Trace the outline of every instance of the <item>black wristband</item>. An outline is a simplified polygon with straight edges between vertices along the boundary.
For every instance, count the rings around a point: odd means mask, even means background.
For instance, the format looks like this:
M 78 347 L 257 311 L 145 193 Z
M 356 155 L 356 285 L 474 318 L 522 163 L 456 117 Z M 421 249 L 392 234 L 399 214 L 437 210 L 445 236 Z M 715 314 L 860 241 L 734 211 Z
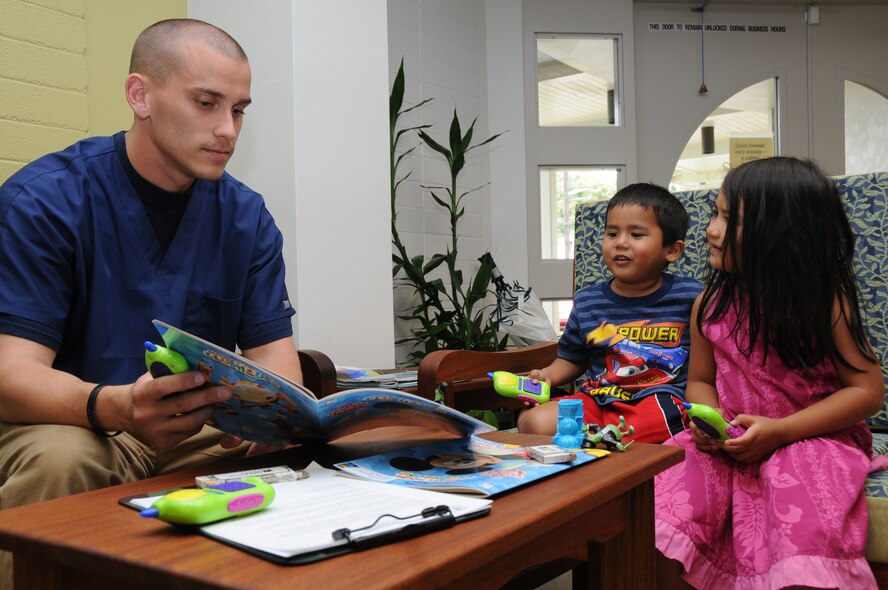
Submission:
M 106 431 L 99 426 L 96 420 L 95 413 L 96 400 L 99 393 L 106 385 L 104 384 L 97 384 L 92 390 L 89 395 L 87 403 L 86 412 L 88 422 L 92 431 L 101 436 L 111 438 L 119 435 L 124 431 L 110 432 Z

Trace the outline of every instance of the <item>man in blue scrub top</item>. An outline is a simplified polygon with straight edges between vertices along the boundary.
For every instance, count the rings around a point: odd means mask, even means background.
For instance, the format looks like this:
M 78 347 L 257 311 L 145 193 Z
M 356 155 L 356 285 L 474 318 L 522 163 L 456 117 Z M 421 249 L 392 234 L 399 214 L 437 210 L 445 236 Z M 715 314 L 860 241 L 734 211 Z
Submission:
M 247 452 L 247 444 L 204 425 L 216 403 L 233 395 L 224 387 L 201 388 L 204 376 L 195 372 L 152 379 L 145 371 L 143 341 L 159 339 L 151 321 L 155 317 L 233 350 L 237 345 L 246 356 L 295 381 L 302 381 L 284 278 L 281 236 L 261 197 L 223 171 L 234 150 L 250 98 L 251 69 L 242 48 L 227 33 L 205 22 L 186 20 L 162 21 L 145 30 L 136 41 L 124 90 L 135 117 L 131 130 L 109 137 L 90 138 L 29 164 L 0 187 L 0 509 L 135 480 L 210 462 L 218 457 Z M 0 564 L 0 588 L 10 588 L 10 563 Z

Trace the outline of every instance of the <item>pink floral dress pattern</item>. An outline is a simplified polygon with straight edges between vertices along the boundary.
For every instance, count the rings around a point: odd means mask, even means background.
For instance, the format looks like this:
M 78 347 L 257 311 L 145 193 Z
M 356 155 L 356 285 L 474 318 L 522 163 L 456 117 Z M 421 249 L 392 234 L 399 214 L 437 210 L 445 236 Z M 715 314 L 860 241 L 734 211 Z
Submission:
M 724 453 L 709 454 L 698 451 L 686 430 L 665 443 L 684 447 L 685 461 L 655 477 L 656 545 L 663 554 L 684 564 L 686 581 L 698 588 L 751 590 L 800 585 L 821 588 L 877 588 L 864 554 L 867 532 L 867 510 L 863 490 L 871 464 L 872 436 L 863 422 L 851 428 L 821 437 L 799 441 L 776 450 L 769 458 L 753 464 L 738 463 Z M 763 366 L 761 348 L 744 357 L 729 330 L 734 318 L 729 315 L 722 321 L 704 326 L 704 333 L 712 345 L 717 367 L 716 385 L 725 417 L 730 420 L 739 413 L 781 418 L 806 408 L 841 387 L 833 363 L 825 362 L 810 374 L 787 368 L 775 353 L 769 354 Z

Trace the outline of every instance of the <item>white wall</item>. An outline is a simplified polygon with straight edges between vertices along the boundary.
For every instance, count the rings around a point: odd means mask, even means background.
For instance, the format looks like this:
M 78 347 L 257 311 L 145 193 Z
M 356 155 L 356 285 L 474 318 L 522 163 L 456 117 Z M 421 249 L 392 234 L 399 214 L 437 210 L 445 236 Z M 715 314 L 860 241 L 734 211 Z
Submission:
M 884 97 L 888 96 L 888 37 L 885 33 L 885 26 L 888 21 L 888 5 L 844 7 L 838 6 L 821 6 L 819 12 L 819 24 L 810 28 L 811 35 L 810 44 L 813 63 L 811 86 L 814 98 L 812 112 L 813 129 L 812 146 L 813 156 L 829 174 L 845 174 L 844 110 L 844 80 L 848 79 L 867 86 Z M 882 119 L 881 126 L 883 136 L 871 148 L 874 162 L 884 163 L 886 149 L 884 131 L 886 122 Z M 869 167 L 859 159 L 862 154 L 858 150 L 857 173 L 864 167 L 868 171 L 884 170 L 884 167 Z M 878 133 L 878 127 L 874 126 L 870 131 Z M 854 146 L 859 150 L 864 146 Z
M 523 54 L 523 29 L 522 4 L 514 0 L 486 0 L 487 97 L 486 115 L 491 129 L 508 131 L 489 152 L 491 185 L 490 190 L 490 213 L 487 224 L 490 232 L 490 250 L 507 281 L 517 281 L 524 286 L 528 284 L 527 219 L 527 185 L 524 167 L 526 144 L 525 130 L 524 65 L 520 58 Z
M 703 21 L 709 24 L 785 26 L 786 32 L 704 32 L 705 82 L 710 92 L 702 96 L 698 92 L 701 82 L 700 32 L 649 31 L 649 23 L 700 23 L 700 14 L 691 12 L 689 5 L 637 4 L 634 15 L 636 50 L 636 114 L 637 118 L 639 179 L 668 185 L 676 163 L 690 136 L 707 116 L 728 98 L 750 85 L 775 76 L 779 77 L 778 98 L 780 114 L 779 131 L 782 155 L 808 156 L 808 117 L 806 48 L 807 31 L 804 6 L 772 7 L 707 6 Z
M 297 310 L 295 325 L 297 346 L 325 351 L 337 364 L 387 368 L 394 365 L 390 240 L 389 231 L 387 123 L 388 87 L 388 39 L 385 3 L 359 0 L 267 0 L 247 4 L 230 0 L 189 0 L 189 16 L 206 20 L 230 32 L 247 51 L 253 71 L 252 104 L 229 171 L 263 195 L 284 236 L 290 296 Z

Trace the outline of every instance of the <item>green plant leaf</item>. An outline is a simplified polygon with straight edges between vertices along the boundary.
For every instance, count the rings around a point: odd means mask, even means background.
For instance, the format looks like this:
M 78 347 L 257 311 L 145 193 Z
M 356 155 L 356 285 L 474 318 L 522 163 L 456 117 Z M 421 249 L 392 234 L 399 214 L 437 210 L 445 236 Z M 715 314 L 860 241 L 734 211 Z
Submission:
M 471 299 L 478 300 L 484 299 L 488 293 L 492 275 L 489 268 L 486 264 L 482 264 L 475 276 L 471 287 L 467 296 Z
M 470 147 L 465 150 L 467 152 L 473 149 L 475 149 L 487 144 L 493 141 L 497 138 L 504 134 L 506 132 L 502 132 L 490 137 L 484 141 L 478 144 L 474 145 Z
M 390 96 L 389 114 L 390 118 L 390 126 L 394 129 L 403 101 L 405 86 L 404 65 L 404 61 L 402 56 L 399 68 L 394 81 Z
M 455 155 L 463 152 L 465 150 L 462 146 L 462 138 L 459 120 L 455 108 L 454 111 L 449 132 L 450 152 Z
M 449 209 L 450 205 L 439 197 L 434 191 L 430 191 L 430 193 L 433 199 L 434 200 L 441 206 Z
M 418 133 L 420 137 L 423 141 L 427 145 L 434 150 L 444 155 L 449 164 L 451 161 L 451 152 L 437 142 L 429 135 L 424 131 L 420 130 Z
M 448 135 L 449 149 L 435 140 L 426 130 L 430 125 L 398 126 L 398 121 L 402 115 L 422 106 L 432 99 L 426 99 L 406 109 L 403 104 L 406 80 L 402 60 L 390 95 L 390 162 L 393 260 L 393 282 L 396 288 L 410 288 L 416 303 L 398 313 L 397 320 L 410 322 L 411 335 L 397 340 L 398 344 L 411 345 L 408 358 L 418 363 L 430 352 L 443 348 L 465 348 L 481 350 L 502 350 L 506 344 L 506 338 L 500 339 L 497 333 L 499 322 L 489 317 L 487 299 L 490 288 L 490 267 L 485 265 L 474 277 L 469 277 L 471 285 L 464 285 L 465 273 L 457 267 L 459 233 L 458 222 L 466 214 L 462 199 L 483 187 L 458 193 L 458 178 L 466 164 L 466 153 L 476 147 L 489 143 L 499 135 L 489 138 L 477 146 L 473 146 L 475 118 L 463 136 L 459 118 L 455 108 Z M 397 144 L 410 133 L 416 133 L 422 143 L 445 158 L 450 173 L 449 186 L 422 186 L 430 193 L 435 204 L 443 208 L 449 215 L 451 239 L 444 254 L 432 254 L 427 261 L 422 255 L 411 257 L 401 240 L 396 227 L 397 214 L 396 203 L 398 190 L 412 173 L 398 174 L 398 168 L 417 146 L 398 153 Z M 441 274 L 440 267 L 446 267 L 447 285 L 442 278 L 432 278 L 433 273 Z
M 476 117 L 472 122 L 470 126 L 462 140 L 461 145 L 460 151 L 464 154 L 468 151 L 474 131 L 474 127 L 477 120 Z
M 447 256 L 437 253 L 432 256 L 428 263 L 424 266 L 423 271 L 424 274 L 427 275 L 432 271 L 443 263 L 447 261 Z

